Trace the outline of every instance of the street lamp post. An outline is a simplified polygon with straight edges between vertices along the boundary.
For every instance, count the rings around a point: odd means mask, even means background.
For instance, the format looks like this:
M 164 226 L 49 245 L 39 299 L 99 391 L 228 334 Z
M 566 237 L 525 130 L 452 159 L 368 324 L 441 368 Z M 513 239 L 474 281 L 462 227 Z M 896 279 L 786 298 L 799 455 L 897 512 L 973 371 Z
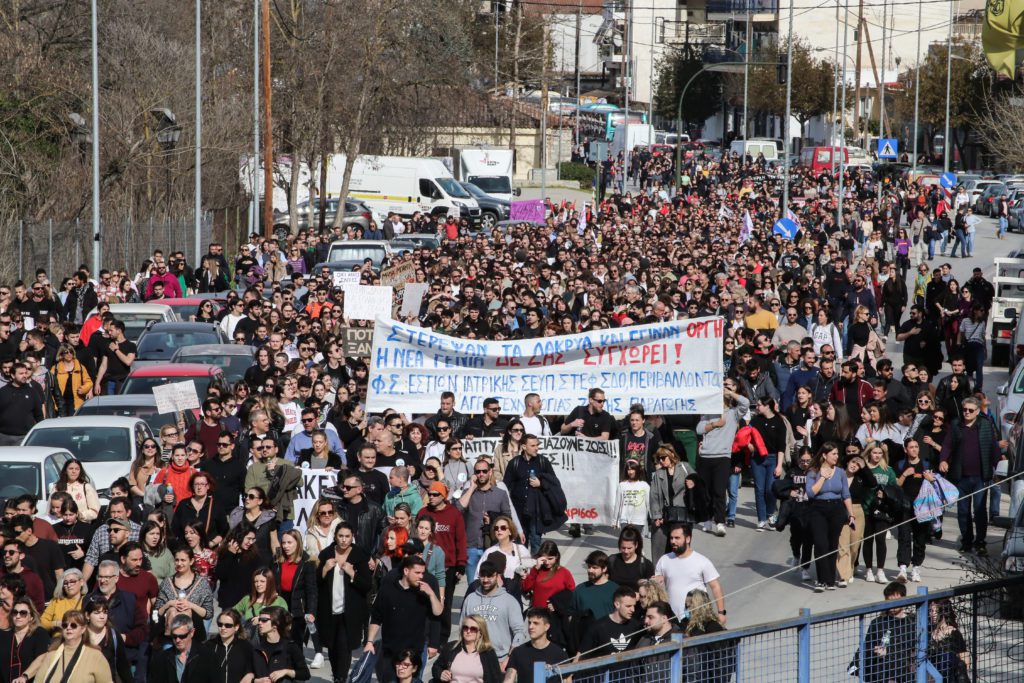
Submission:
M 918 140 L 919 132 L 918 127 L 919 111 L 921 68 L 922 63 L 920 50 L 921 44 L 922 3 L 918 3 L 917 48 L 916 46 L 917 63 L 917 67 L 915 71 L 915 90 L 914 113 L 914 130 L 912 168 L 912 177 L 916 182 L 917 174 L 918 146 Z
M 99 98 L 98 55 L 97 0 L 91 0 L 91 42 L 92 50 L 91 61 L 92 97 L 92 217 L 93 228 L 92 276 L 97 278 L 100 269 L 101 255 L 99 163 Z
M 949 21 L 947 37 L 947 67 L 946 90 L 945 115 L 944 140 L 943 144 L 944 172 L 949 172 L 950 168 L 950 105 L 951 83 L 952 46 L 953 8 L 953 2 L 949 2 Z
M 784 157 L 784 177 L 783 200 L 781 217 L 786 217 L 788 209 L 790 162 L 789 147 L 791 143 L 791 99 L 793 36 L 793 0 L 790 0 L 788 25 L 786 85 L 786 102 L 784 131 L 786 136 L 783 141 Z
M 194 200 L 194 223 L 195 239 L 194 266 L 198 267 L 199 263 L 201 246 L 201 224 L 202 220 L 201 201 L 202 173 L 201 163 L 202 133 L 202 106 L 201 55 L 201 0 L 195 0 L 195 127 L 195 177 Z

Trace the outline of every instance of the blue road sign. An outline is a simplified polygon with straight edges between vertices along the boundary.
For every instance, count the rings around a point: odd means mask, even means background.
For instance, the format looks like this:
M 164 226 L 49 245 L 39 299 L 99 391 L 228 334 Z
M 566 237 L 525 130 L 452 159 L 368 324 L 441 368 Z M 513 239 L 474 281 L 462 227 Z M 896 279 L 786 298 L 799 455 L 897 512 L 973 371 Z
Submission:
M 893 138 L 881 138 L 878 140 L 877 155 L 878 159 L 894 159 L 898 157 L 898 140 Z
M 957 182 L 957 178 L 956 174 L 949 172 L 945 172 L 939 178 L 941 187 L 947 190 L 951 190 L 955 186 Z
M 773 233 L 781 236 L 787 240 L 792 240 L 795 238 L 798 228 L 796 224 L 792 219 L 786 218 L 777 220 L 773 227 Z

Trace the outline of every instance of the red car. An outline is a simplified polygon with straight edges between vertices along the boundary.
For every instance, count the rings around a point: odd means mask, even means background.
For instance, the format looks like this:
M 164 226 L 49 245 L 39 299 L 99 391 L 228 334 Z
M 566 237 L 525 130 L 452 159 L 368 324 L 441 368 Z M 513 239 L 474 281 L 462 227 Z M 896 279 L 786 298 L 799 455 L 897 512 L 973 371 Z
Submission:
M 215 383 L 220 386 L 224 394 L 228 394 L 228 387 L 223 371 L 219 366 L 194 363 L 162 363 L 133 369 L 122 385 L 120 394 L 151 394 L 154 386 L 190 380 L 195 382 L 197 394 L 201 402 L 205 397 L 209 386 Z

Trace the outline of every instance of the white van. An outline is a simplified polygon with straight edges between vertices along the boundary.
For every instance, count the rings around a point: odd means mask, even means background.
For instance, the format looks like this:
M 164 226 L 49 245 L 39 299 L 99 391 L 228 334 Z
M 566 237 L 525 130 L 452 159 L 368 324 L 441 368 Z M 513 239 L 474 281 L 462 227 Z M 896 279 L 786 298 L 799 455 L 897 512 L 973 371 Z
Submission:
M 502 149 L 465 148 L 457 150 L 457 154 L 452 157 L 457 166 L 457 179 L 474 184 L 487 194 L 493 197 L 507 201 L 512 201 L 514 196 L 519 195 L 519 190 L 513 188 L 513 173 L 514 155 L 512 150 Z
M 480 208 L 476 201 L 455 179 L 440 159 L 428 158 L 361 155 L 355 160 L 349 188 L 349 196 L 361 200 L 372 209 L 383 216 L 393 212 L 407 218 L 418 211 L 429 214 L 452 215 L 468 218 L 475 222 L 480 216 Z M 345 162 L 343 156 L 341 162 L 342 168 Z
M 730 152 L 743 156 L 749 155 L 756 160 L 759 154 L 762 154 L 767 162 L 777 162 L 779 159 L 778 144 L 774 140 L 768 139 L 750 139 L 748 140 L 735 140 L 730 145 Z

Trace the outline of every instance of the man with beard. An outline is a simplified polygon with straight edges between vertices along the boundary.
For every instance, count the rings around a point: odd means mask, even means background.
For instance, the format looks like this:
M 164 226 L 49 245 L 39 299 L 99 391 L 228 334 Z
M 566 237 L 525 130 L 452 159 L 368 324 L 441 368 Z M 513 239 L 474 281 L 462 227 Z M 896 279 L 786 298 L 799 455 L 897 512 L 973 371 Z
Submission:
M 719 574 L 710 560 L 692 548 L 692 525 L 688 523 L 675 523 L 670 526 L 668 540 L 670 550 L 657 561 L 654 575 L 663 582 L 675 615 L 684 615 L 686 597 L 691 590 L 697 589 L 705 591 L 712 595 L 716 606 L 719 620 L 724 624 L 726 620 L 726 611 L 723 591 L 719 579 Z
M 858 376 L 858 367 L 856 361 L 847 361 L 842 364 L 841 377 L 833 386 L 829 396 L 829 400 L 845 405 L 852 425 L 859 426 L 861 422 L 861 410 L 865 405 L 873 400 L 874 394 L 871 384 Z
M 119 548 L 120 574 L 116 584 L 117 590 L 133 594 L 137 610 L 141 610 L 142 614 L 149 615 L 159 590 L 157 582 L 153 574 L 143 568 L 144 556 L 142 547 L 138 542 L 130 541 Z M 143 683 L 146 679 L 146 672 L 149 648 L 148 638 L 143 638 L 137 645 L 125 647 L 127 658 L 135 667 L 135 683 Z M 148 631 L 148 626 L 143 627 Z
M 911 307 L 909 320 L 903 323 L 897 331 L 896 340 L 903 343 L 903 355 L 905 363 L 912 363 L 928 368 L 930 377 L 935 377 L 940 369 L 943 361 L 942 354 L 941 333 L 937 323 L 932 318 L 927 316 L 924 307 L 916 304 Z

